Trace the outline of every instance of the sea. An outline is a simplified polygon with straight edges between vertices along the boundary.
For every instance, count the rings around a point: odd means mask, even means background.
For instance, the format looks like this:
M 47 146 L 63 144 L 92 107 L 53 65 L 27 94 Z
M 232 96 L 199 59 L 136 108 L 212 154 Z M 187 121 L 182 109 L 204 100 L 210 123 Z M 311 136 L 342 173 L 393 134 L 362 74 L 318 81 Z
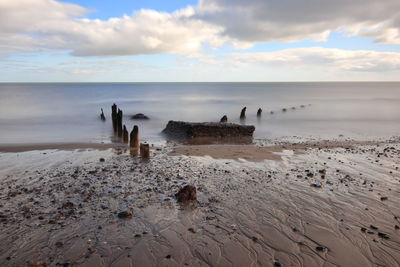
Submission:
M 109 143 L 115 141 L 111 119 L 111 106 L 114 102 L 124 112 L 123 122 L 130 131 L 134 125 L 138 125 L 141 139 L 154 142 L 165 139 L 160 133 L 169 120 L 177 120 L 195 122 L 218 122 L 224 114 L 230 122 L 256 126 L 255 138 L 308 137 L 326 139 L 342 137 L 362 140 L 374 138 L 387 138 L 400 135 L 400 82 L 278 82 L 276 83 L 0 83 L 0 144 L 74 143 Z M 131 116 L 141 112 L 151 119 L 142 121 L 132 120 Z M 247 107 L 245 122 L 239 119 L 242 107 Z M 104 110 L 106 121 L 100 121 L 100 109 Z M 263 110 L 261 118 L 256 116 L 259 107 Z

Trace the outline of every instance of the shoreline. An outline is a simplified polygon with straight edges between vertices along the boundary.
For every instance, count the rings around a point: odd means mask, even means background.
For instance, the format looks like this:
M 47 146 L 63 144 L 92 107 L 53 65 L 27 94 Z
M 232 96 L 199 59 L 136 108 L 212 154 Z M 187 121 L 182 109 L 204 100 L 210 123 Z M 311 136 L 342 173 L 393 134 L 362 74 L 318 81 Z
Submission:
M 71 142 L 66 143 L 39 143 L 17 144 L 0 144 L 0 153 L 13 153 L 22 152 L 48 150 L 70 150 L 87 149 L 106 150 L 112 148 L 126 148 L 127 145 L 122 143 L 87 143 Z

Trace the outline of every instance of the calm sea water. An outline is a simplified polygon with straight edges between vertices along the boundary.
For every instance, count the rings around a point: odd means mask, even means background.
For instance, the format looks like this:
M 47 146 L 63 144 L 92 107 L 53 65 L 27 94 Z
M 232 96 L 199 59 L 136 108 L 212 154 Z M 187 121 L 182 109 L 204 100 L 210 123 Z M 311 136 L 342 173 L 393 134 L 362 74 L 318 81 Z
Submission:
M 256 125 L 255 136 L 273 138 L 284 136 L 311 136 L 323 138 L 333 138 L 341 135 L 361 139 L 375 137 L 388 137 L 400 134 L 400 83 L 377 83 L 372 83 L 112 83 L 66 84 L 62 83 L 38 84 L 0 84 L 0 144 L 23 143 L 76 142 L 110 142 L 112 138 L 111 114 L 111 105 L 115 102 L 124 112 L 124 122 L 130 130 L 134 124 L 138 124 L 143 138 L 149 140 L 160 140 L 160 132 L 169 120 L 201 121 L 217 121 L 226 114 L 230 122 L 239 122 L 240 109 L 247 105 L 247 117 L 246 124 Z M 129 116 L 137 113 L 146 113 L 152 120 L 139 122 L 130 120 Z M 99 120 L 100 108 L 104 109 L 107 119 L 105 123 Z M 264 111 L 261 119 L 257 120 L 256 113 L 260 106 Z M 287 113 L 281 112 L 282 108 L 288 108 Z M 272 116 L 269 111 L 275 112 Z M 305 108 L 299 107 L 306 104 Z

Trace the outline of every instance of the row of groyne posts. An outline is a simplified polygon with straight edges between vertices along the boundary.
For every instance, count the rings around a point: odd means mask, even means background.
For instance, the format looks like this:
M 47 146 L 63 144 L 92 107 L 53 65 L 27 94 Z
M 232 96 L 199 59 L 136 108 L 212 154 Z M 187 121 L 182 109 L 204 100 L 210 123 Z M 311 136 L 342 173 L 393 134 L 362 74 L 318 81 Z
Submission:
M 129 144 L 129 148 L 131 156 L 138 156 L 140 152 L 141 160 L 150 160 L 150 148 L 149 144 L 145 143 L 139 143 L 139 127 L 136 125 L 134 125 L 132 130 L 129 135 L 129 133 L 125 125 L 123 125 L 123 114 L 122 110 L 118 108 L 116 104 L 114 103 L 111 108 L 112 114 L 111 112 L 113 129 L 115 135 L 123 141 L 123 143 Z M 102 120 L 105 120 L 103 109 L 100 116 Z

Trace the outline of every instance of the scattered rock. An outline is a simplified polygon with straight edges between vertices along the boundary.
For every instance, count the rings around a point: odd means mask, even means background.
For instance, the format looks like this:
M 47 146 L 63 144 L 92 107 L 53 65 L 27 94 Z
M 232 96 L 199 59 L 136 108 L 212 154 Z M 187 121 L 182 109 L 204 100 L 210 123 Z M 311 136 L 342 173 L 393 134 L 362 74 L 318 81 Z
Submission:
M 380 200 L 383 201 L 388 200 L 388 197 L 381 197 Z
M 137 120 L 149 120 L 150 118 L 142 113 L 139 113 L 134 115 L 130 118 L 132 119 Z
M 101 162 L 105 162 L 105 159 L 104 158 L 100 158 L 99 161 Z
M 118 218 L 123 219 L 128 219 L 132 218 L 132 213 L 129 211 L 123 211 L 118 213 Z
M 175 194 L 175 198 L 176 197 L 178 202 L 196 201 L 197 200 L 197 196 L 196 189 L 194 186 L 190 185 L 187 185 L 185 186 L 179 190 L 179 192 Z
M 316 249 L 318 251 L 324 251 L 326 248 L 322 246 L 317 246 Z

